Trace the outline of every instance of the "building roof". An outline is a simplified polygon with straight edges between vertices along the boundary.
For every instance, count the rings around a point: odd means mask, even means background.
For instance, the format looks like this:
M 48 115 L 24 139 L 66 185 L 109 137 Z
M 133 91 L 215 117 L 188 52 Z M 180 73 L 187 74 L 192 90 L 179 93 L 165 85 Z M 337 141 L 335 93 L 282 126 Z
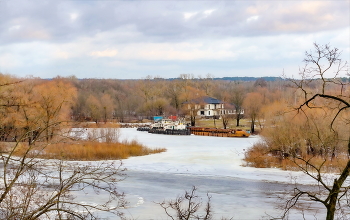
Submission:
M 183 103 L 185 104 L 192 103 L 201 104 L 199 103 L 214 104 L 220 104 L 224 103 L 224 102 L 215 98 L 207 96 L 203 96 L 203 97 L 196 98 L 186 102 Z

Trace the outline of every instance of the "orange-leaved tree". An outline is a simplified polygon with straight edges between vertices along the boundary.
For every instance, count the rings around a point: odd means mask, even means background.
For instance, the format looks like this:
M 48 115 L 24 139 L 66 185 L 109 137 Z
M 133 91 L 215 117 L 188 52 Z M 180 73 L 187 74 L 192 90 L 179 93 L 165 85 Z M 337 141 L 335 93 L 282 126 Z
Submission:
M 71 136 L 69 125 L 72 103 L 76 95 L 74 86 L 62 79 L 45 80 L 33 79 L 10 79 L 6 80 L 0 77 L 0 87 L 2 94 L 0 98 L 0 117 L 2 133 L 2 138 L 0 156 L 1 160 L 0 177 L 0 219 L 7 219 L 95 219 L 98 212 L 103 211 L 113 213 L 120 216 L 119 208 L 124 205 L 123 195 L 117 191 L 116 184 L 122 177 L 121 164 L 112 162 L 95 162 L 90 164 L 68 161 L 63 157 L 53 160 L 38 159 L 49 145 L 69 140 Z M 73 197 L 78 192 L 85 192 L 101 194 L 99 202 L 91 201 L 81 202 Z

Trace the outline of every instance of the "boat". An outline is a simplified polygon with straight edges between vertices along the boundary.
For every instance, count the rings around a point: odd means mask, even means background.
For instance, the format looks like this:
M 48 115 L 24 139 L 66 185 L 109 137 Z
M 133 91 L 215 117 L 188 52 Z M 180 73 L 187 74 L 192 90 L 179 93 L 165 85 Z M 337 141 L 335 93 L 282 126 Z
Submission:
M 227 137 L 249 137 L 250 135 L 250 131 L 248 131 L 240 129 L 220 129 L 216 128 L 198 127 L 189 127 L 189 129 L 191 132 L 191 134 L 197 135 L 208 136 Z
M 149 133 L 159 134 L 178 135 L 192 135 L 190 134 L 197 135 L 205 136 L 228 137 L 250 137 L 250 131 L 239 129 L 221 129 L 217 128 L 199 127 L 191 127 L 186 124 L 184 120 L 178 120 L 180 119 L 175 120 L 170 118 L 166 119 L 162 118 L 157 118 L 154 123 L 149 126 L 145 127 L 141 127 L 136 130 L 141 131 L 146 131 Z
M 157 120 L 152 124 L 148 127 L 143 127 L 136 129 L 139 131 L 146 131 L 149 133 L 161 134 L 176 135 L 190 135 L 191 133 L 187 125 L 186 125 L 184 120 L 161 119 L 160 119 L 158 120 Z

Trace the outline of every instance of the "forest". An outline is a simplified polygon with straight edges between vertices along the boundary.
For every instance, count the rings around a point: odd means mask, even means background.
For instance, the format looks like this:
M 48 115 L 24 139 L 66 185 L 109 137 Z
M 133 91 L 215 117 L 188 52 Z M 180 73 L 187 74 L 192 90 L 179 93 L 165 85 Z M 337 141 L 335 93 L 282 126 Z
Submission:
M 254 102 L 258 112 L 254 113 L 259 115 L 262 120 L 264 113 L 264 108 L 275 102 L 284 102 L 288 103 L 293 102 L 298 98 L 290 82 L 281 79 L 273 81 L 267 81 L 262 78 L 251 81 L 229 80 L 223 80 L 214 79 L 210 74 L 205 78 L 196 78 L 189 74 L 183 74 L 175 79 L 163 79 L 156 77 L 148 76 L 144 79 L 134 80 L 102 79 L 78 79 L 74 76 L 68 77 L 57 77 L 53 79 L 23 78 L 18 78 L 8 75 L 1 75 L 2 84 L 19 83 L 14 87 L 18 88 L 16 93 L 20 93 L 19 89 L 22 87 L 27 88 L 20 92 L 24 92 L 28 97 L 37 93 L 36 89 L 29 89 L 29 84 L 32 88 L 41 87 L 45 87 L 50 93 L 59 95 L 59 88 L 61 88 L 65 96 L 70 96 L 70 114 L 73 120 L 78 121 L 92 121 L 96 123 L 107 122 L 132 122 L 141 121 L 144 119 L 152 119 L 153 116 L 161 115 L 165 116 L 176 115 L 183 117 L 187 116 L 188 111 L 183 105 L 184 102 L 203 96 L 208 96 L 216 98 L 226 103 L 232 104 L 232 108 L 243 108 L 247 109 L 245 117 L 249 116 L 249 102 Z M 11 88 L 2 88 L 6 93 L 10 93 Z M 50 89 L 56 86 L 56 91 Z M 256 103 L 254 99 L 261 100 Z

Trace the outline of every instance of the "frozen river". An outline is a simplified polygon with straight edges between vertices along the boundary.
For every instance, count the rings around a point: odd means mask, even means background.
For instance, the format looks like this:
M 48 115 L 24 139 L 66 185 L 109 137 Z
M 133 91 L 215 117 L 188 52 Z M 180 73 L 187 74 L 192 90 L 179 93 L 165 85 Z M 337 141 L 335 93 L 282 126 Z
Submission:
M 280 211 L 275 208 L 278 204 L 282 204 L 277 197 L 294 188 L 291 184 L 291 178 L 297 178 L 306 184 L 309 180 L 300 173 L 294 173 L 273 169 L 259 169 L 243 166 L 244 151 L 258 141 L 259 137 L 239 138 L 229 138 L 198 136 L 177 136 L 150 134 L 146 132 L 139 132 L 132 128 L 122 128 L 121 133 L 121 139 L 136 140 L 145 145 L 152 148 L 165 147 L 167 152 L 152 155 L 130 158 L 123 161 L 124 165 L 127 169 L 127 179 L 119 183 L 120 190 L 125 192 L 131 207 L 125 210 L 126 216 L 135 219 L 168 219 L 160 206 L 154 203 L 176 198 L 195 185 L 198 189 L 198 195 L 202 196 L 205 203 L 207 192 L 211 196 L 214 213 L 214 219 L 225 217 L 236 219 L 271 219 L 268 215 L 277 217 Z M 300 219 L 301 215 L 292 215 L 290 219 Z M 321 213 L 318 217 L 324 217 Z

